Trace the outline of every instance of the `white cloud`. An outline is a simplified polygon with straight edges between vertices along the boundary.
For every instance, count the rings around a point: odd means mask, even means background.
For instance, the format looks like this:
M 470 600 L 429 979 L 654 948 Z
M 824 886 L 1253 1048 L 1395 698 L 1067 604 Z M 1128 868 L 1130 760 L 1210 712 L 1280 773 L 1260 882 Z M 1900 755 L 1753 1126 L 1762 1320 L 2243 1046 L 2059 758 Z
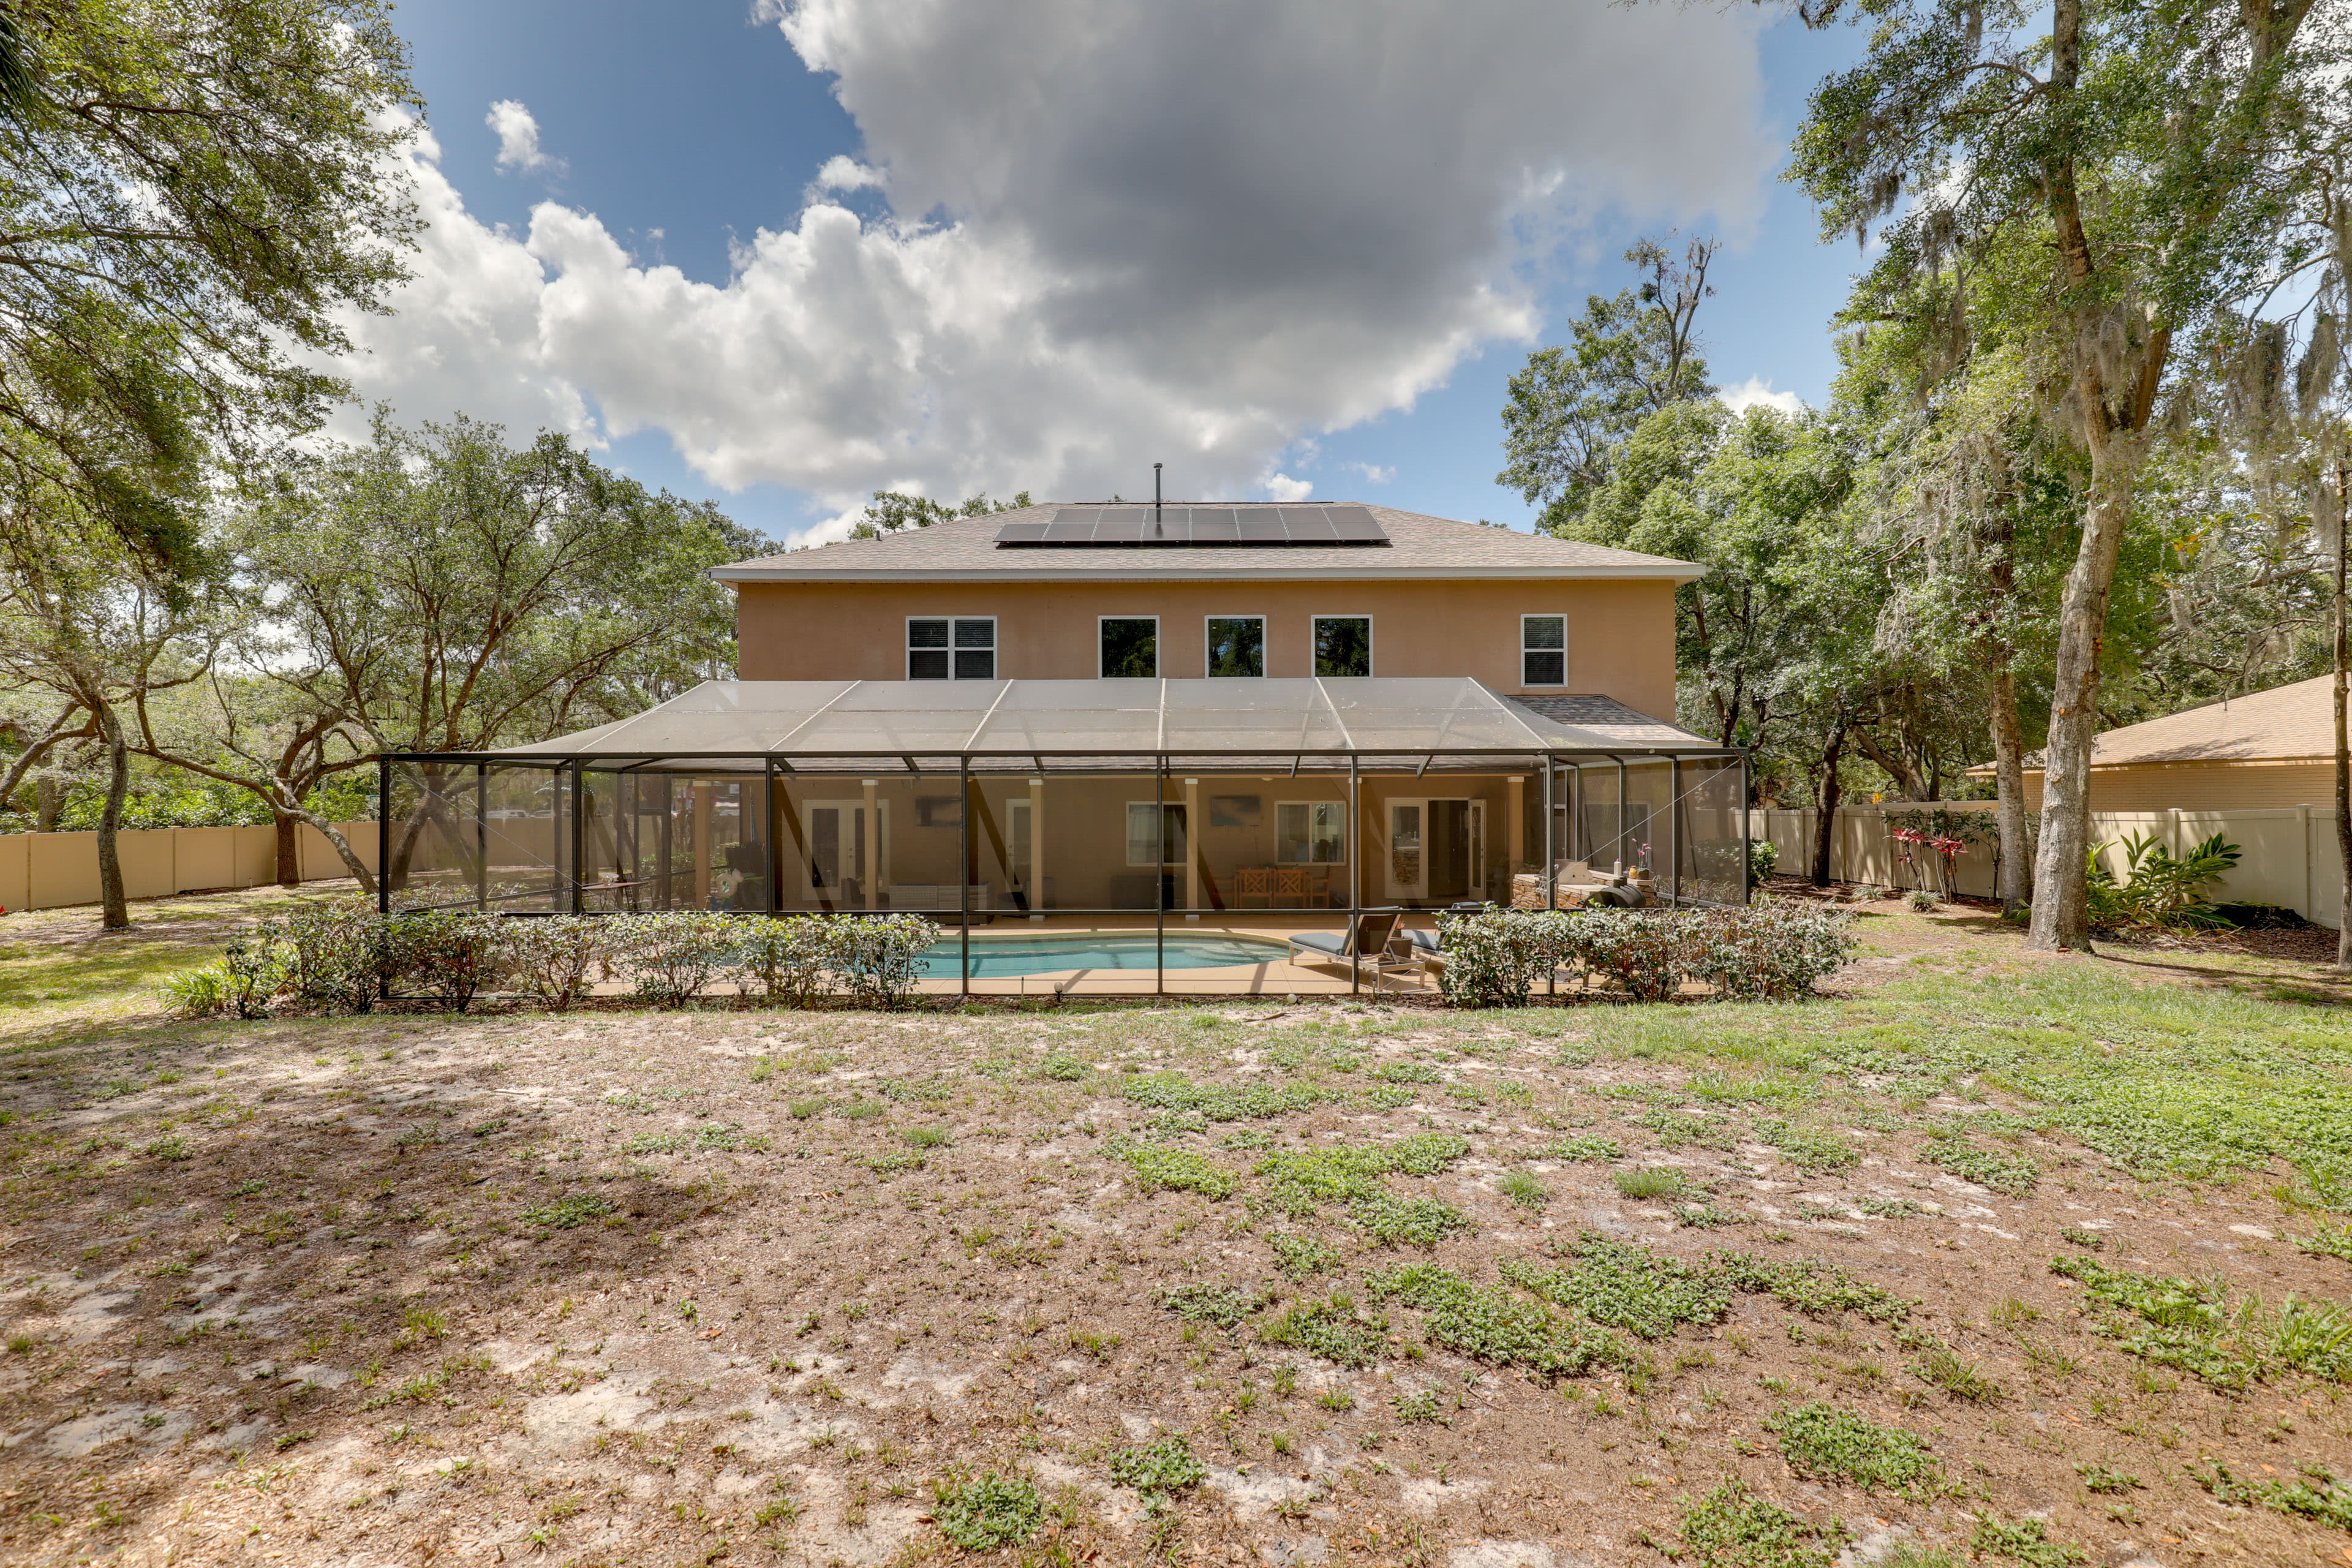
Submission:
M 866 188 L 882 188 L 887 182 L 883 172 L 860 163 L 845 155 L 835 155 L 821 167 L 815 184 L 820 188 L 847 192 Z
M 1312 481 L 1293 478 L 1279 472 L 1274 472 L 1265 479 L 1263 487 L 1271 500 L 1279 502 L 1303 502 L 1312 494 L 1314 488 Z
M 528 106 L 518 100 L 494 100 L 484 121 L 500 139 L 496 161 L 498 167 L 522 173 L 561 172 L 563 164 L 544 153 L 539 144 L 540 130 Z
M 1772 392 L 1769 379 L 1752 375 L 1748 380 L 1738 385 L 1722 389 L 1717 395 L 1719 400 L 1735 415 L 1743 414 L 1750 407 L 1760 405 L 1770 407 L 1791 418 L 1801 412 L 1805 405 L 1796 393 L 1790 391 Z
M 659 430 L 703 477 L 730 489 L 765 479 L 804 489 L 840 512 L 882 483 L 942 495 L 1137 493 L 1162 458 L 1171 495 L 1245 495 L 1306 438 L 1411 405 L 1486 342 L 1530 338 L 1540 324 L 1531 278 L 1605 214 L 1641 225 L 1752 217 L 1774 148 L 1759 132 L 1755 19 L 1706 7 L 1620 6 L 1604 0 L 1362 0 L 1344 12 L 1252 0 L 1011 0 L 982 8 L 910 0 L 797 0 L 776 14 L 807 67 L 825 73 L 865 138 L 860 158 L 828 161 L 802 212 L 740 245 L 723 283 L 638 260 L 592 214 L 546 201 L 520 237 L 471 218 L 424 147 L 415 158 L 427 242 L 394 316 L 351 322 L 369 356 L 348 370 L 407 419 L 467 412 L 612 436 Z M 504 164 L 544 157 L 521 104 L 493 110 Z M 865 218 L 824 193 L 879 187 L 888 210 Z
M 1395 471 L 1393 465 L 1377 465 L 1358 461 L 1350 461 L 1343 466 L 1373 484 L 1385 485 L 1393 481 Z

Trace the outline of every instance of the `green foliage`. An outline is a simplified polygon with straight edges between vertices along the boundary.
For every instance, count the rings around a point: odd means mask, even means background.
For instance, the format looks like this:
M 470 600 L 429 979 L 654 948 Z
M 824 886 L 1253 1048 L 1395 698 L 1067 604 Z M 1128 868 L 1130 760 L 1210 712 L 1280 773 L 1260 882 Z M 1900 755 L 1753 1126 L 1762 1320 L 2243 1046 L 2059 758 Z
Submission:
M 1393 1395 L 1391 1402 L 1398 1420 L 1406 1423 L 1439 1423 L 1445 1419 L 1443 1408 L 1433 1390 L 1424 1389 Z
M 573 1194 L 540 1205 L 525 1208 L 520 1215 L 525 1222 L 558 1229 L 567 1229 L 612 1213 L 614 1206 L 602 1195 Z
M 1613 1178 L 1615 1186 L 1622 1195 L 1629 1199 L 1643 1200 L 1684 1196 L 1690 1191 L 1687 1180 L 1681 1172 L 1663 1167 L 1616 1171 Z
M 1544 1147 L 1542 1153 L 1544 1158 L 1565 1163 L 1603 1163 L 1615 1161 L 1622 1157 L 1622 1146 L 1617 1140 L 1599 1135 L 1575 1135 L 1556 1140 Z
M 1849 1141 L 1822 1130 L 1800 1126 L 1782 1121 L 1768 1119 L 1757 1122 L 1758 1137 L 1779 1150 L 1804 1174 L 1810 1176 L 1831 1173 L 1855 1166 L 1861 1160 L 1860 1151 Z
M 1579 1264 L 1571 1268 L 1545 1268 L 1521 1258 L 1506 1258 L 1498 1265 L 1504 1279 L 1552 1303 L 1574 1309 L 1594 1322 L 1626 1329 L 1644 1339 L 1657 1339 L 1685 1324 L 1718 1322 L 1729 1310 L 1731 1288 L 1724 1270 L 1697 1266 L 1588 1230 L 1571 1247 Z
M 1981 1515 L 1970 1541 L 1971 1549 L 1980 1556 L 2000 1557 L 2023 1564 L 2028 1568 L 2067 1568 L 2090 1561 L 2088 1552 L 2080 1548 L 2051 1540 L 2042 1521 L 2031 1519 L 2004 1522 Z
M 1360 1369 L 1373 1364 L 1383 1352 L 1387 1325 L 1385 1319 L 1362 1315 L 1351 1298 L 1335 1291 L 1321 1300 L 1297 1302 L 1276 1321 L 1260 1330 L 1265 1342 L 1291 1346 L 1342 1366 Z
M 952 1471 L 936 1483 L 932 1519 L 943 1535 L 955 1545 L 973 1552 L 1022 1544 L 1034 1536 L 1044 1522 L 1045 1507 L 1034 1483 L 1022 1477 L 1002 1477 L 992 1470 L 975 1476 Z
M 219 960 L 164 977 L 163 987 L 176 1015 L 191 1019 L 215 1016 L 234 1010 L 236 992 L 226 963 Z
M 2234 1392 L 2293 1371 L 2336 1383 L 2352 1383 L 2352 1311 L 2333 1303 L 2307 1301 L 2290 1295 L 2274 1310 L 2252 1295 L 2233 1303 L 2222 1281 L 2141 1275 L 2108 1268 L 2092 1258 L 2070 1254 L 2052 1260 L 2051 1270 L 2083 1284 L 2092 1304 L 2102 1309 L 2088 1326 L 2127 1353 L 2184 1371 L 2218 1389 Z
M 2142 1486 L 2139 1477 L 2094 1461 L 2082 1461 L 2075 1466 L 2078 1476 L 2086 1490 L 2100 1495 L 2124 1495 Z
M 1923 1345 L 1921 1352 L 1911 1363 L 1911 1370 L 1921 1381 L 1944 1391 L 1950 1397 L 1967 1404 L 1984 1405 L 1995 1404 L 2006 1396 L 2000 1384 L 1985 1374 L 1978 1364 L 1968 1362 L 1949 1346 L 1932 1340 Z
M 1695 1561 L 1705 1568 L 1831 1568 L 1852 1537 L 1838 1521 L 1814 1526 L 1750 1491 L 1739 1481 L 1726 1481 L 1685 1508 L 1679 1530 Z
M 1166 1289 L 1160 1298 L 1163 1307 L 1188 1321 L 1207 1321 L 1223 1328 L 1233 1328 L 1266 1305 L 1270 1297 L 1261 1289 L 1246 1287 L 1224 1287 L 1199 1283 Z
M 1167 1190 L 1192 1191 L 1217 1202 L 1231 1196 L 1235 1189 L 1234 1178 L 1195 1150 L 1129 1142 L 1113 1152 L 1131 1166 L 1136 1185 L 1146 1194 Z
M 844 956 L 841 922 L 819 914 L 746 920 L 737 931 L 731 948 L 731 966 L 748 991 L 768 1001 L 801 1007 L 810 1006 L 833 989 Z
M 1037 1071 L 1039 1077 L 1053 1081 L 1074 1082 L 1083 1081 L 1092 1077 L 1093 1069 L 1083 1060 L 1062 1052 L 1052 1052 L 1041 1059 Z
M 1467 1142 L 1455 1134 L 1426 1132 L 1389 1144 L 1269 1153 L 1255 1169 L 1265 1182 L 1266 1200 L 1287 1214 L 1305 1216 L 1326 1203 L 1344 1205 L 1352 1220 L 1382 1243 L 1430 1246 L 1454 1231 L 1472 1227 L 1461 1211 L 1433 1198 L 1401 1199 L 1387 1190 L 1382 1178 L 1391 1172 L 1428 1176 L 1443 1171 L 1467 1153 Z
M 1604 1334 L 1583 1335 L 1542 1306 L 1504 1289 L 1474 1285 L 1454 1272 L 1428 1263 L 1401 1264 L 1368 1277 L 1367 1288 L 1377 1300 L 1396 1300 L 1424 1311 L 1423 1332 L 1432 1343 L 1492 1364 L 1524 1368 L 1547 1377 L 1576 1376 L 1602 1364 L 1633 1365 L 1623 1348 Z
M 2105 861 L 2105 844 L 2090 851 L 2086 868 L 2090 920 L 2096 925 L 2190 931 L 2228 925 L 2203 889 L 2226 876 L 2242 858 L 2240 848 L 2216 833 L 2177 858 L 2154 836 L 2135 833 L 2121 842 L 2127 869 L 2119 879 Z
M 1916 1436 L 1902 1429 L 1877 1426 L 1860 1415 L 1817 1400 L 1776 1413 L 1763 1424 L 1778 1438 L 1785 1459 L 1796 1473 L 1816 1480 L 1849 1482 L 1871 1490 L 1884 1486 L 1916 1497 L 1931 1489 L 1940 1477 L 1940 1467 Z
M 1126 1098 L 1135 1103 L 1198 1115 L 1212 1122 L 1262 1119 L 1297 1113 L 1338 1098 L 1303 1083 L 1252 1081 L 1239 1085 L 1201 1085 L 1176 1072 L 1160 1072 L 1129 1078 L 1121 1088 Z
M 1301 1279 L 1333 1271 L 1339 1266 L 1341 1255 L 1339 1248 L 1320 1237 L 1306 1234 L 1278 1233 L 1268 1238 L 1282 1273 L 1290 1279 Z
M 530 1005 L 551 1012 L 564 1013 L 591 994 L 594 975 L 611 954 L 618 928 L 605 918 L 583 915 L 562 915 L 516 922 L 509 939 L 511 974 L 516 988 Z
M 1172 1434 L 1149 1444 L 1116 1451 L 1109 1458 L 1109 1472 L 1115 1484 L 1131 1488 L 1149 1498 L 1162 1500 L 1195 1486 L 1206 1479 L 1206 1468 L 1193 1456 L 1184 1436 Z
M 1503 1173 L 1498 1179 L 1498 1187 L 1514 1205 L 1531 1210 L 1540 1208 L 1549 1201 L 1550 1192 L 1539 1178 L 1523 1168 L 1515 1168 Z
M 2038 1182 L 2040 1171 L 2035 1162 L 2024 1156 L 2002 1154 L 1979 1146 L 1957 1131 L 1937 1135 L 1921 1151 L 1927 1161 L 1961 1178 L 2018 1198 L 2030 1196 Z
M 2306 1467 L 2305 1475 L 2290 1481 L 2273 1479 L 2252 1482 L 2240 1481 L 2219 1460 L 2208 1460 L 2204 1464 L 2189 1466 L 2189 1473 L 2218 1500 L 2225 1503 L 2256 1506 L 2328 1525 L 2338 1530 L 2352 1531 L 2352 1483 L 2317 1467 Z
M 457 1011 L 464 1012 L 478 993 L 499 989 L 509 975 L 511 963 L 509 936 L 513 923 L 495 914 L 462 910 L 435 910 L 394 913 L 383 925 L 388 963 L 395 986 L 415 985 Z

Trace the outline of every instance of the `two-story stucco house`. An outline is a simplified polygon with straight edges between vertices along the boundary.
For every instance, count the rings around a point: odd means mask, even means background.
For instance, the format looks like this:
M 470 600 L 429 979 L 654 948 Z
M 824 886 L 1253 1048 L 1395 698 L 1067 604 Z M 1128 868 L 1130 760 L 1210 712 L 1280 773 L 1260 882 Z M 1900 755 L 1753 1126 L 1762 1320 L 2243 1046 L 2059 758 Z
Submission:
M 1028 941 L 1087 941 L 1176 921 L 1191 942 L 1335 920 L 1365 906 L 1556 901 L 1560 882 L 1621 875 L 1669 900 L 1744 898 L 1740 757 L 1674 726 L 1675 587 L 1700 573 L 1693 564 L 1383 508 L 1339 504 L 1144 505 L 1041 505 L 735 563 L 715 574 L 739 594 L 739 679 L 705 685 L 638 717 L 491 757 L 393 759 L 386 781 L 411 829 L 387 847 L 388 900 L 465 900 L 512 908 L 898 910 L 1053 929 Z M 980 941 L 982 976 L 1025 973 L 1000 931 Z M 1155 934 L 1151 963 L 1164 983 L 1165 938 Z

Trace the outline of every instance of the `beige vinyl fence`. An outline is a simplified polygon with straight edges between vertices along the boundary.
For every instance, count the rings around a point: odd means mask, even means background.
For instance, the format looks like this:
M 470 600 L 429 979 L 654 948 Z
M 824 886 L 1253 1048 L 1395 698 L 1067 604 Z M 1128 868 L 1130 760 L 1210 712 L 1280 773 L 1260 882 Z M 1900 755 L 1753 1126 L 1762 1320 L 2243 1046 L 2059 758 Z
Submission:
M 2291 908 L 2317 925 L 2338 929 L 2343 916 L 2343 874 L 2332 812 L 2326 807 L 2296 807 L 2097 812 L 2092 815 L 2091 838 L 2105 845 L 2105 862 L 2120 877 L 2127 868 L 2119 845 L 2131 834 L 2151 835 L 2177 855 L 2216 832 L 2241 847 L 2242 861 L 2213 890 L 2218 901 L 2256 902 Z M 1930 806 L 1894 804 L 1839 807 L 1836 816 L 1830 872 L 1834 879 L 1906 888 L 1923 885 L 1922 867 L 1904 865 L 1887 819 L 1908 812 L 1936 809 L 1983 815 L 1986 839 L 1992 838 L 1991 802 L 1942 802 Z M 1810 873 L 1815 844 L 1816 811 L 1761 809 L 1750 813 L 1750 837 L 1770 839 L 1779 850 L 1781 873 Z M 1990 842 L 1964 852 L 1955 866 L 1957 891 L 1984 898 L 1997 895 L 1997 861 Z
M 194 891 L 248 888 L 276 881 L 276 831 L 271 826 L 124 831 L 117 840 L 127 897 L 136 900 Z M 93 904 L 100 900 L 97 837 L 95 831 L 0 835 L 0 906 L 11 910 Z M 304 881 L 339 879 L 350 875 L 326 836 L 306 824 L 298 826 L 298 864 Z M 379 828 L 373 821 L 337 825 L 363 865 L 376 869 Z

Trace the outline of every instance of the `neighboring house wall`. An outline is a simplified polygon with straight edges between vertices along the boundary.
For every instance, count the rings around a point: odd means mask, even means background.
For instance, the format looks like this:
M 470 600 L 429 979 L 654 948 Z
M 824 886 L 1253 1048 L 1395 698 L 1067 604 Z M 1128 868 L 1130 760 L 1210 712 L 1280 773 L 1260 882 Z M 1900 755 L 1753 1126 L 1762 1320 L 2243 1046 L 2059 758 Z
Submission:
M 2244 761 L 2135 763 L 2093 769 L 2090 777 L 2090 802 L 2093 811 L 2217 810 L 2332 805 L 2335 795 L 2333 762 L 2298 759 L 2283 761 Z M 2042 774 L 2037 769 L 2025 774 L 2028 810 L 2039 812 L 2042 803 Z
M 1265 616 L 1267 675 L 1279 678 L 1313 675 L 1312 619 L 1317 615 L 1370 615 L 1373 619 L 1373 675 L 1383 677 L 1471 677 L 1501 691 L 1562 690 L 1609 696 L 1645 714 L 1670 720 L 1675 712 L 1675 585 L 1669 581 L 1359 581 L 1236 582 L 739 583 L 739 672 L 744 679 L 898 679 L 905 678 L 905 621 L 918 616 L 995 616 L 998 675 L 1009 679 L 1094 679 L 1098 673 L 1097 616 L 1157 616 L 1161 676 L 1192 679 L 1204 674 L 1205 617 L 1253 614 Z M 1520 682 L 1520 616 L 1564 614 L 1568 627 L 1568 678 L 1561 688 L 1527 688 Z
M 276 881 L 276 829 L 261 826 L 124 830 L 117 838 L 127 898 L 147 899 L 184 892 L 248 888 Z M 95 832 L 0 835 L 0 907 L 11 910 L 92 904 L 100 900 Z M 350 875 L 326 837 L 306 824 L 298 828 L 299 868 L 303 881 L 331 879 Z M 378 826 L 371 822 L 338 825 L 363 865 L 374 868 L 378 846 Z
M 2289 908 L 2319 925 L 2336 928 L 2343 919 L 2343 873 L 2331 810 L 2301 805 L 2227 809 L 2094 810 L 2090 832 L 2109 868 L 2120 876 L 2127 869 L 2119 844 L 2133 834 L 2152 836 L 2176 854 L 2216 833 L 2241 848 L 2240 865 L 2209 889 L 2215 900 L 2263 903 Z M 1898 804 L 1839 808 L 1830 871 L 1833 879 L 1894 887 L 1923 886 L 1918 867 L 1903 865 L 1886 822 L 1888 815 L 1931 809 L 1981 813 L 1990 841 L 1993 802 L 1937 802 L 1927 805 Z M 1752 838 L 1769 838 L 1780 850 L 1779 870 L 1805 875 L 1811 867 L 1817 812 L 1759 808 L 1750 815 Z M 1991 843 L 1973 847 L 1957 862 L 1957 892 L 1978 897 L 1997 897 L 1997 862 Z

